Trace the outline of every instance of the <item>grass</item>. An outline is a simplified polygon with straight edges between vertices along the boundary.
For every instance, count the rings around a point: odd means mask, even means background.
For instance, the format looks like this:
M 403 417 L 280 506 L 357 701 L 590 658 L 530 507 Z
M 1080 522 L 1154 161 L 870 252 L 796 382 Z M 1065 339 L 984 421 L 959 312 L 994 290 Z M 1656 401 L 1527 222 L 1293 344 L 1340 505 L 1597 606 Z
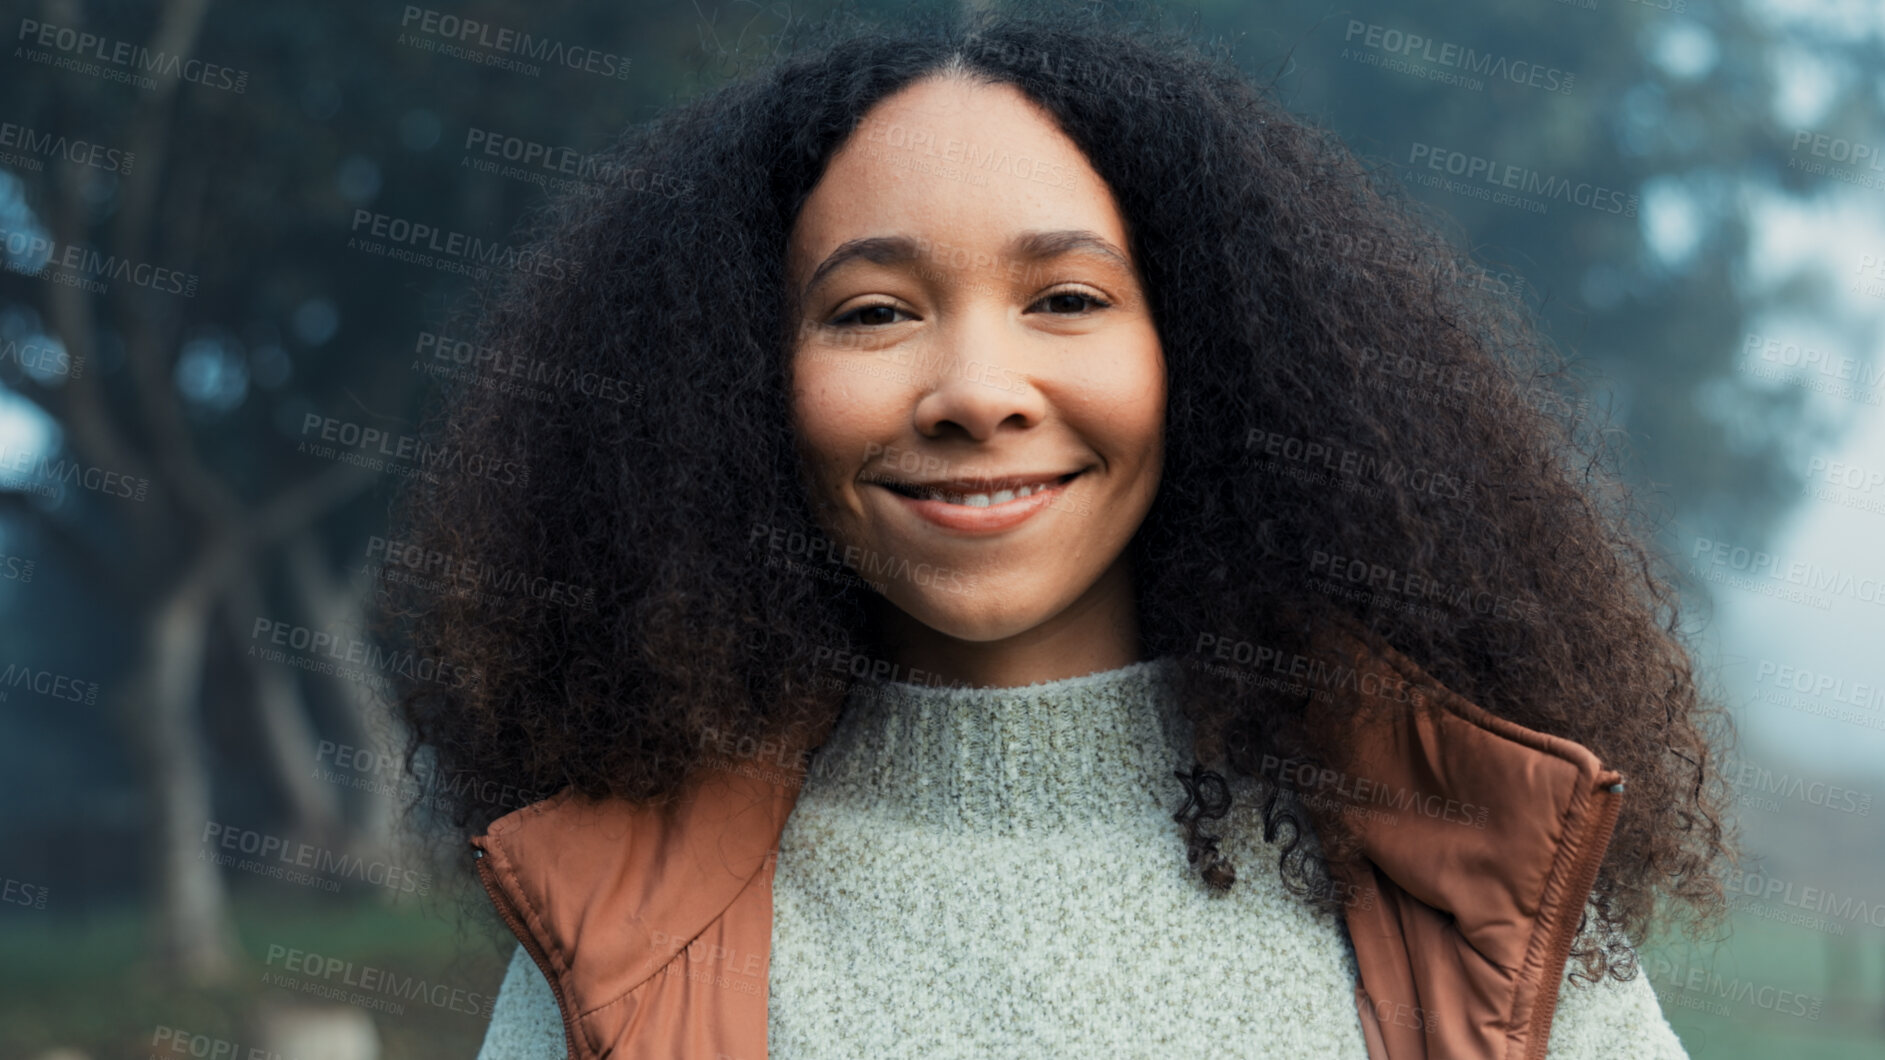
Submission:
M 338 986 L 346 973 L 324 977 L 287 970 L 284 950 L 310 951 L 458 990 L 457 1007 L 478 1009 L 477 1015 L 413 1000 L 398 1001 L 404 1012 L 368 1011 L 378 1031 L 383 1057 L 468 1057 L 477 1053 L 508 955 L 427 908 L 368 900 L 317 899 L 250 891 L 235 894 L 234 915 L 245 956 L 229 984 L 197 990 L 158 976 L 144 958 L 147 921 L 143 908 L 119 907 L 66 917 L 10 915 L 0 939 L 0 1056 L 30 1058 L 55 1048 L 75 1049 L 91 1059 L 189 1056 L 153 1044 L 161 1027 L 236 1043 L 238 1057 L 257 1044 L 255 1017 L 259 1007 L 274 1004 L 336 1004 L 287 987 L 262 982 L 265 972 Z
M 1642 967 L 1649 972 L 1665 1014 L 1693 1060 L 1874 1060 L 1885 1055 L 1885 932 L 1864 923 L 1847 924 L 1847 937 L 1838 940 L 1801 927 L 1736 913 L 1730 918 L 1731 936 L 1711 949 L 1680 942 L 1642 947 Z M 1796 997 L 1803 1008 L 1819 1001 L 1821 1015 L 1816 1020 L 1786 1012 L 1781 999 Z M 1680 998 L 1707 1004 L 1714 1010 L 1700 1010 L 1680 1004 Z M 1710 989 L 1725 984 L 1730 998 Z

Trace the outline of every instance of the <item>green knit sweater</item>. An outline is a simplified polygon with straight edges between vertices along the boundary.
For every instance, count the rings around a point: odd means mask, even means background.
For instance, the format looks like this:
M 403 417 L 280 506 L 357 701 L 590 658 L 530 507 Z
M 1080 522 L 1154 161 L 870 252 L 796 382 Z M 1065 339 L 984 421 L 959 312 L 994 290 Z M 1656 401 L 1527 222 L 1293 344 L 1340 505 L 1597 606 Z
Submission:
M 1312 913 L 1283 889 L 1256 819 L 1247 778 L 1231 778 L 1239 807 L 1212 827 L 1239 874 L 1230 893 L 1212 893 L 1186 863 L 1183 830 L 1171 817 L 1185 796 L 1173 770 L 1189 764 L 1190 731 L 1173 694 L 1174 661 L 1157 659 L 1098 674 L 1016 688 L 952 689 L 897 683 L 860 684 L 816 762 L 783 833 L 775 877 L 772 949 L 769 966 L 769 1060 L 884 1057 L 1289 1057 L 1367 1060 L 1354 998 L 1355 960 L 1340 918 Z M 1643 974 L 1629 983 L 1563 984 L 1548 1060 L 1687 1060 Z M 502 986 L 481 1058 L 536 1060 L 565 1056 L 560 1016 L 546 982 L 520 947 Z

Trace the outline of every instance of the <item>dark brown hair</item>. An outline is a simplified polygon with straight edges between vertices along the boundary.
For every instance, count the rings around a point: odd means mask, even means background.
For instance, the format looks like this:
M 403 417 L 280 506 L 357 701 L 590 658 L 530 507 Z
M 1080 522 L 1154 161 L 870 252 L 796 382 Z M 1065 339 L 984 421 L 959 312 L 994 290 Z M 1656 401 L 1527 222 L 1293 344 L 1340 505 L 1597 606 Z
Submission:
M 874 103 L 957 60 L 969 76 L 1013 85 L 1051 113 L 1115 193 L 1145 279 L 1168 368 L 1167 442 L 1161 489 L 1130 549 L 1146 649 L 1194 662 L 1223 642 L 1299 651 L 1317 625 L 1348 615 L 1467 699 L 1516 723 L 1583 743 L 1627 778 L 1630 791 L 1594 893 L 1605 941 L 1575 951 L 1593 976 L 1632 965 L 1622 934 L 1643 938 L 1661 896 L 1704 918 L 1720 916 L 1724 791 L 1714 771 L 1707 724 L 1722 713 L 1698 695 L 1672 592 L 1601 432 L 1555 382 L 1561 366 L 1504 277 L 1460 255 L 1331 134 L 1300 123 L 1222 57 L 1147 28 L 983 15 L 958 24 L 854 32 L 807 49 L 625 133 L 603 173 L 628 174 L 556 201 L 540 220 L 537 248 L 580 268 L 526 275 L 492 296 L 479 319 L 481 345 L 573 373 L 634 381 L 635 399 L 547 401 L 480 386 L 453 395 L 434 436 L 454 449 L 512 454 L 532 470 L 522 485 L 471 475 L 415 483 L 403 509 L 407 540 L 487 570 L 522 571 L 592 591 L 593 608 L 407 590 L 391 606 L 420 652 L 470 661 L 477 683 L 410 682 L 400 703 L 415 745 L 436 754 L 439 766 L 526 790 L 671 800 L 726 732 L 768 741 L 825 729 L 841 709 L 847 680 L 831 682 L 837 651 L 887 658 L 864 619 L 869 588 L 837 565 L 803 495 L 788 407 L 791 331 L 782 267 L 790 224 L 835 150 Z M 1259 762 L 1311 756 L 1306 701 L 1205 665 L 1180 666 L 1185 709 L 1238 772 L 1256 776 L 1265 836 L 1281 845 L 1280 872 L 1305 900 L 1329 901 L 1326 869 L 1304 843 L 1302 810 Z M 1198 826 L 1225 808 L 1222 777 L 1202 773 L 1173 783 L 1200 790 L 1203 816 L 1185 812 L 1196 869 L 1221 886 L 1235 877 Z M 454 824 L 476 833 L 496 811 L 466 802 Z

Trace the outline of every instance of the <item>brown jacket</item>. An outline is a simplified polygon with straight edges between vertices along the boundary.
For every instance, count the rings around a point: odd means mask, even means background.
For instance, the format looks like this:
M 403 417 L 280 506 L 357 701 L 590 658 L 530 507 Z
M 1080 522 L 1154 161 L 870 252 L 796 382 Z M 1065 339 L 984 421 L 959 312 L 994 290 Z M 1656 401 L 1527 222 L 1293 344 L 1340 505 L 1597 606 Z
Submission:
M 1566 960 L 1620 807 L 1622 778 L 1578 743 L 1519 727 L 1460 698 L 1377 638 L 1358 631 L 1328 631 L 1316 659 L 1345 661 L 1325 670 L 1305 657 L 1288 657 L 1272 667 L 1341 698 L 1346 723 L 1340 761 L 1282 778 L 1320 821 L 1342 812 L 1361 853 L 1329 861 L 1347 896 L 1343 909 L 1359 972 L 1356 1000 L 1371 1060 L 1542 1060 Z M 562 1011 L 570 1060 L 764 1060 L 767 1054 L 767 970 L 772 922 L 772 884 L 779 839 L 797 796 L 796 773 L 753 768 L 749 762 L 710 771 L 671 812 L 563 793 L 505 815 L 471 841 L 479 874 L 496 908 L 545 976 Z

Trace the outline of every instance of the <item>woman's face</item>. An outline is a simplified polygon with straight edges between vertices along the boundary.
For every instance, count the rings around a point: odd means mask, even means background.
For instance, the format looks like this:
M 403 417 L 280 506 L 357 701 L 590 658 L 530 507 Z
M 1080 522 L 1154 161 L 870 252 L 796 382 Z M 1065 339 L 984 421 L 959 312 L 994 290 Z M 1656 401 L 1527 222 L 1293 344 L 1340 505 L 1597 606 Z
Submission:
M 908 87 L 873 107 L 835 156 L 797 218 L 788 249 L 788 278 L 799 312 L 793 368 L 794 412 L 807 470 L 824 526 L 857 572 L 905 614 L 948 638 L 986 646 L 1016 638 L 1077 638 L 1081 622 L 1119 621 L 1120 594 L 1131 607 L 1123 550 L 1149 509 L 1160 475 L 1165 388 L 1162 353 L 1121 215 L 1107 186 L 1048 114 L 1013 87 L 936 76 Z

